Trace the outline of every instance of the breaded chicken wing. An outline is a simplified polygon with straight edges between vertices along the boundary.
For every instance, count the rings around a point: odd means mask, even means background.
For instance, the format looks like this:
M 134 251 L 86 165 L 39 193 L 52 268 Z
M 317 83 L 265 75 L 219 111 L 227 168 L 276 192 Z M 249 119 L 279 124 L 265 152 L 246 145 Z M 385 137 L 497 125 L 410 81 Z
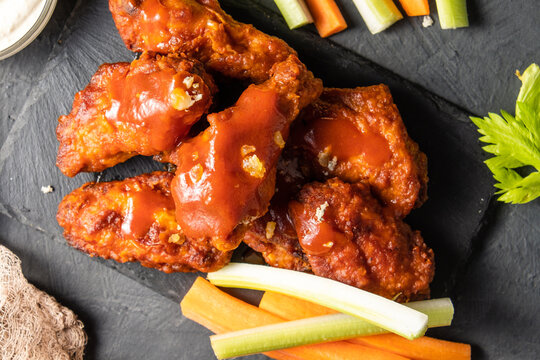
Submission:
M 260 83 L 268 79 L 272 66 L 287 59 L 289 55 L 297 53 L 282 40 L 259 31 L 252 26 L 235 21 L 221 9 L 217 0 L 110 0 L 109 5 L 113 18 L 121 36 L 128 48 L 133 51 L 152 51 L 162 53 L 181 53 L 200 60 L 210 69 L 230 77 L 249 80 L 256 83 Z
M 218 270 L 229 262 L 232 253 L 217 250 L 208 239 L 189 239 L 183 233 L 175 220 L 175 209 L 169 187 L 174 174 L 166 172 L 155 172 L 119 181 L 100 183 L 88 183 L 67 195 L 59 205 L 57 217 L 58 222 L 64 229 L 64 236 L 70 245 L 91 255 L 122 262 L 137 261 L 144 266 L 158 269 L 165 272 L 212 271 Z
M 322 96 L 305 110 L 302 117 L 291 130 L 291 146 L 303 154 L 303 160 L 311 163 L 314 176 L 320 181 L 335 176 L 347 182 L 354 183 L 361 181 L 367 182 L 372 188 L 377 197 L 399 217 L 404 217 L 414 208 L 424 203 L 427 198 L 427 158 L 419 149 L 418 145 L 408 136 L 407 131 L 387 86 L 379 85 L 352 89 L 324 89 Z
M 324 89 L 320 98 L 306 108 L 300 119 L 293 124 L 290 138 L 279 162 L 277 176 L 276 194 L 272 199 L 267 214 L 244 227 L 243 241 L 255 250 L 261 252 L 267 263 L 274 266 L 298 270 L 310 270 L 310 265 L 305 260 L 288 209 L 288 202 L 294 199 L 304 184 L 316 180 L 322 181 L 335 176 L 347 182 L 367 182 L 377 197 L 399 217 L 406 215 L 413 206 L 419 206 L 426 198 L 427 169 L 425 155 L 418 150 L 418 146 L 409 138 L 386 86 L 381 85 L 364 88 L 348 89 Z M 273 233 L 266 230 L 276 228 Z
M 381 206 L 371 193 L 369 186 L 361 183 L 347 184 L 338 179 L 331 179 L 324 183 L 312 183 L 304 186 L 299 195 L 298 200 L 290 203 L 290 212 L 298 234 L 300 243 L 306 254 L 314 274 L 336 280 L 390 298 L 396 297 L 400 300 L 421 299 L 429 296 L 429 285 L 434 275 L 434 258 L 432 250 L 425 245 L 419 232 L 412 232 L 410 227 Z
M 291 55 L 287 60 L 274 66 L 269 80 L 259 85 L 252 85 L 247 88 L 234 106 L 216 114 L 207 115 L 211 126 L 196 137 L 181 144 L 170 157 L 170 161 L 177 165 L 176 176 L 172 184 L 172 191 L 177 211 L 177 220 L 187 236 L 196 238 L 209 237 L 215 239 L 214 245 L 221 250 L 235 249 L 241 241 L 236 237 L 229 236 L 238 224 L 263 215 L 266 211 L 274 191 L 276 164 L 289 132 L 289 125 L 297 116 L 300 110 L 319 96 L 322 89 L 321 81 L 315 78 L 295 56 Z
M 200 63 L 175 56 L 154 56 L 144 53 L 141 58 L 130 63 L 105 64 L 100 67 L 86 88 L 76 94 L 71 114 L 60 117 L 57 129 L 57 137 L 60 143 L 58 152 L 57 165 L 66 176 L 74 176 L 81 171 L 101 171 L 124 161 L 136 155 L 155 155 L 163 151 L 172 150 L 189 131 L 191 127 L 208 109 L 211 103 L 211 94 L 216 91 L 212 80 L 205 72 Z

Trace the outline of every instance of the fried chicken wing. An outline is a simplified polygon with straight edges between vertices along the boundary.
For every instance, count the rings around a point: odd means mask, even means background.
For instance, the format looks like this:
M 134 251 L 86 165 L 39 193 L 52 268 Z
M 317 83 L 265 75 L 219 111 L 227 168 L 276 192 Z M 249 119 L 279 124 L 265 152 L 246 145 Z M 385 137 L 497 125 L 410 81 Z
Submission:
M 418 145 L 410 139 L 388 88 L 384 85 L 351 89 L 325 89 L 319 99 L 306 109 L 303 117 L 292 131 L 293 146 L 301 149 L 304 153 L 304 159 L 310 162 L 316 177 L 321 180 L 335 176 L 345 181 L 353 183 L 360 181 L 365 181 L 370 184 L 378 197 L 400 217 L 407 215 L 413 208 L 421 205 L 427 199 L 427 162 L 425 154 L 419 151 Z
M 401 300 L 421 299 L 429 296 L 429 285 L 434 275 L 434 258 L 432 250 L 427 247 L 418 231 L 413 232 L 406 224 L 382 207 L 372 195 L 369 186 L 361 183 L 347 184 L 338 179 L 331 179 L 324 183 L 312 183 L 304 186 L 299 195 L 298 200 L 290 203 L 290 212 L 298 234 L 300 243 L 308 258 L 314 274 L 343 282 L 389 298 L 397 297 Z
M 377 196 L 400 217 L 406 215 L 412 207 L 420 205 L 426 198 L 427 173 L 425 155 L 418 150 L 418 146 L 409 138 L 386 86 L 380 85 L 366 88 L 346 89 L 324 89 L 320 98 L 306 108 L 300 119 L 293 124 L 289 140 L 278 165 L 276 193 L 272 199 L 267 214 L 245 226 L 244 242 L 261 253 L 269 265 L 298 270 L 309 270 L 310 266 L 304 259 L 288 209 L 288 202 L 294 199 L 304 184 L 316 180 L 322 181 L 335 176 L 345 181 L 356 183 L 360 181 L 368 183 Z M 277 230 L 270 236 L 268 230 L 275 226 Z
M 181 144 L 169 158 L 177 167 L 176 176 L 172 184 L 172 190 L 177 210 L 177 220 L 187 236 L 194 237 L 210 237 L 215 239 L 214 245 L 223 251 L 238 247 L 239 242 L 238 237 L 229 236 L 238 224 L 263 215 L 274 192 L 276 164 L 289 132 L 289 126 L 302 108 L 319 96 L 322 86 L 320 80 L 316 79 L 295 56 L 291 55 L 287 60 L 273 66 L 271 78 L 262 84 L 249 86 L 240 97 L 236 105 L 219 113 L 207 116 L 211 126 L 196 137 Z
M 209 239 L 189 239 L 183 233 L 175 220 L 175 211 L 174 204 L 170 191 L 170 184 L 174 175 L 166 172 L 156 172 L 118 181 L 99 183 L 88 183 L 67 195 L 59 205 L 57 217 L 58 222 L 64 229 L 64 236 L 70 245 L 93 256 L 97 256 L 122 262 L 137 261 L 144 266 L 158 269 L 165 272 L 215 271 L 228 263 L 232 253 L 220 251 L 213 247 Z
M 302 151 L 304 160 L 310 162 L 316 178 L 322 180 L 335 176 L 350 183 L 364 181 L 368 183 L 379 198 L 387 206 L 393 209 L 397 216 L 404 217 L 414 208 L 420 206 L 427 198 L 427 158 L 419 149 L 418 145 L 408 136 L 407 131 L 387 86 L 378 85 L 351 89 L 325 89 L 320 98 L 306 109 L 301 120 L 297 122 L 291 131 L 292 146 Z
M 259 31 L 252 26 L 235 21 L 223 11 L 216 0 L 110 0 L 109 5 L 113 18 L 121 36 L 128 48 L 133 51 L 152 51 L 162 53 L 182 53 L 202 61 L 208 68 L 233 78 L 245 79 L 257 83 L 267 80 L 273 65 L 286 60 L 289 55 L 296 54 L 283 40 L 270 36 Z
M 141 58 L 130 63 L 105 64 L 100 67 L 86 88 L 76 94 L 71 114 L 60 117 L 57 129 L 57 137 L 60 143 L 58 152 L 57 165 L 66 176 L 74 176 L 81 171 L 100 171 L 124 161 L 136 155 L 155 155 L 163 151 L 172 150 L 187 133 L 191 127 L 208 109 L 211 103 L 211 94 L 216 91 L 213 82 L 198 62 L 175 56 L 161 57 L 144 54 Z

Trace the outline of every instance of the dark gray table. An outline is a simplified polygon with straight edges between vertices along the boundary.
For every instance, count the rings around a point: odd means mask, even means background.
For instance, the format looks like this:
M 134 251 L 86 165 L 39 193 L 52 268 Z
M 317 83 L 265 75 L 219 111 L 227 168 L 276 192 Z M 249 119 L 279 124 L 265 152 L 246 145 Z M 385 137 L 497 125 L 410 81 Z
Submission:
M 518 206 L 502 205 L 489 198 L 492 181 L 485 169 L 475 168 L 470 178 L 447 180 L 461 185 L 453 203 L 444 197 L 443 167 L 460 170 L 460 164 L 475 165 L 482 154 L 477 143 L 469 141 L 476 136 L 465 115 L 469 113 L 479 115 L 502 108 L 512 112 L 520 81 L 511 75 L 515 69 L 523 69 L 532 62 L 540 62 L 540 13 L 536 0 L 469 0 L 471 28 L 453 31 L 441 31 L 435 15 L 435 26 L 423 29 L 420 19 L 408 18 L 376 37 L 369 34 L 350 0 L 338 1 L 351 28 L 323 43 L 317 40 L 312 27 L 294 32 L 285 31 L 270 0 L 256 2 L 225 0 L 224 4 L 241 20 L 261 19 L 260 26 L 294 44 L 310 65 L 327 83 L 336 86 L 352 86 L 384 81 L 390 84 L 411 133 L 432 160 L 448 159 L 455 152 L 455 159 L 445 164 L 430 162 L 432 197 L 426 208 L 411 217 L 409 221 L 423 232 L 427 241 L 438 253 L 441 278 L 435 285 L 435 293 L 453 295 L 457 313 L 452 328 L 433 332 L 438 337 L 472 343 L 474 358 L 505 359 L 535 359 L 540 352 L 540 290 L 538 261 L 540 254 L 540 201 Z M 86 358 L 107 359 L 212 359 L 206 330 L 182 317 L 178 304 L 183 290 L 194 277 L 181 274 L 167 276 L 132 265 L 118 265 L 93 259 L 66 246 L 52 215 L 60 197 L 92 175 L 69 182 L 59 177 L 53 165 L 56 146 L 53 132 L 57 116 L 69 110 L 74 90 L 83 88 L 100 62 L 132 59 L 134 55 L 122 48 L 118 36 L 108 31 L 104 37 L 101 23 L 110 26 L 111 21 L 103 1 L 60 1 L 53 18 L 41 36 L 25 50 L 0 64 L 0 242 L 22 257 L 24 271 L 29 280 L 73 309 L 85 323 L 90 338 Z M 447 125 L 460 131 L 447 133 L 450 138 L 465 139 L 463 153 L 454 148 L 448 155 L 427 140 L 431 131 L 443 131 Z M 425 213 L 442 207 L 455 218 L 435 220 L 431 226 L 420 220 Z M 122 168 L 124 172 L 150 166 L 136 159 Z M 38 188 L 51 184 L 56 187 L 55 193 L 43 195 Z M 440 111 L 441 126 L 429 120 L 434 110 Z M 335 49 L 336 59 L 321 57 L 317 63 L 318 51 L 327 54 Z M 341 68 L 353 69 L 354 74 L 339 74 Z M 415 109 L 418 97 L 424 112 Z M 112 171 L 108 176 L 120 176 Z

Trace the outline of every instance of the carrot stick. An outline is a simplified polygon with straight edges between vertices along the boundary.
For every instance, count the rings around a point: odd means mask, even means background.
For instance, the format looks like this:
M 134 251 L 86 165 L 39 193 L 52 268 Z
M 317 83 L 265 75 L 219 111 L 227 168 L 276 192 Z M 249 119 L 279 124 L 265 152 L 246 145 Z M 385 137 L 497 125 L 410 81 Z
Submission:
M 409 340 L 394 334 L 382 334 L 377 335 L 362 337 L 346 340 L 348 342 L 367 345 L 380 349 L 392 352 L 410 358 L 420 360 L 446 360 L 471 359 L 471 345 L 440 340 L 428 337 L 423 337 L 413 340 Z M 272 292 L 265 292 L 258 307 L 287 320 L 293 320 L 330 314 L 335 312 L 334 310 L 296 298 Z
M 403 8 L 409 17 L 410 16 L 419 16 L 428 15 L 430 14 L 428 0 L 399 0 Z
M 180 304 L 184 316 L 195 321 L 216 333 L 220 333 L 250 328 L 282 322 L 281 318 L 257 307 L 250 305 L 223 292 L 199 276 Z M 279 360 L 300 360 L 304 359 L 315 360 L 340 360 L 357 359 L 360 355 L 363 359 L 384 360 L 406 360 L 407 358 L 388 352 L 363 345 L 343 341 L 304 346 L 269 352 L 265 353 L 266 355 Z
M 314 23 L 321 37 L 327 37 L 343 30 L 347 28 L 347 24 L 334 0 L 305 0 L 308 6 L 314 20 Z

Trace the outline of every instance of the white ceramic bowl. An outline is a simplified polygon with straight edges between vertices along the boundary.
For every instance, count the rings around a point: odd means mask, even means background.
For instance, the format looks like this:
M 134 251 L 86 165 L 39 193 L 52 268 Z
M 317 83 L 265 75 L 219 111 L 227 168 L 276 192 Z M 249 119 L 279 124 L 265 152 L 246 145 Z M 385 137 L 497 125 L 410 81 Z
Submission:
M 0 48 L 0 60 L 4 59 L 15 54 L 23 49 L 31 43 L 41 32 L 47 24 L 51 17 L 54 10 L 56 6 L 57 0 L 46 0 L 42 10 L 37 19 L 31 27 L 16 41 L 7 47 L 5 48 Z

